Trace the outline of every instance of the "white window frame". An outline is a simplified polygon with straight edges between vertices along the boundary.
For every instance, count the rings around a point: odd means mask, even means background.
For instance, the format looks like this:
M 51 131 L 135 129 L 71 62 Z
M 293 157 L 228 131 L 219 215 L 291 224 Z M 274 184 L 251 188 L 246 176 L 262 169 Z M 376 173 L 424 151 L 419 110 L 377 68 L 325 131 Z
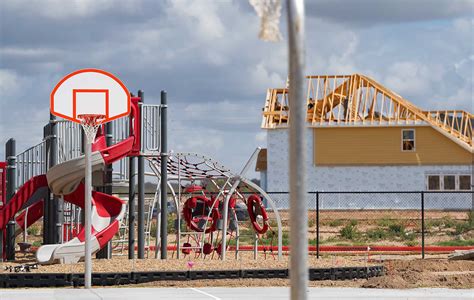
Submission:
M 416 150 L 416 133 L 415 129 L 402 129 L 401 132 L 401 151 L 404 152 L 415 152 Z M 412 150 L 405 150 L 403 149 L 404 143 L 404 134 L 402 134 L 406 131 L 412 131 L 413 133 L 413 146 L 414 146 Z M 411 139 L 407 139 L 407 141 L 411 141 Z
M 457 177 L 457 189 L 460 191 L 471 191 L 473 187 L 473 176 L 470 174 L 459 174 Z M 461 182 L 460 177 L 462 176 L 466 176 L 470 177 L 469 185 L 469 189 L 461 189 Z
M 443 173 L 435 173 L 437 174 L 431 173 L 427 173 L 429 174 L 425 174 L 426 190 L 427 191 L 445 191 L 449 192 L 464 191 L 471 191 L 472 189 L 472 175 L 468 174 L 463 174 Z M 444 186 L 444 177 L 446 176 L 454 176 L 455 178 L 455 189 L 451 190 L 446 190 Z M 460 176 L 469 176 L 471 180 L 470 189 L 466 190 L 461 190 L 460 187 Z M 430 190 L 429 187 L 429 177 L 431 176 L 436 176 L 439 178 L 440 188 L 439 190 Z
M 443 189 L 443 184 L 441 178 L 442 175 L 438 174 L 426 174 L 426 190 L 429 191 L 442 191 Z M 439 181 L 439 190 L 429 189 L 429 177 L 431 177 L 434 176 L 438 177 Z
M 457 174 L 443 174 L 439 175 L 442 177 L 442 190 L 444 191 L 458 191 L 459 189 L 459 184 L 458 186 L 459 179 Z M 444 177 L 448 177 L 446 176 L 450 176 L 454 177 L 454 189 L 451 189 L 447 190 L 445 187 L 445 182 Z

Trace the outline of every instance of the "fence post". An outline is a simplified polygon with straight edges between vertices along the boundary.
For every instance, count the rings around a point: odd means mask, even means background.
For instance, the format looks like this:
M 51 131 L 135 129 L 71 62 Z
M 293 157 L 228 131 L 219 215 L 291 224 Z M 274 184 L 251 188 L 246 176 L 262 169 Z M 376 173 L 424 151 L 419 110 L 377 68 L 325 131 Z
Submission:
M 422 242 L 422 259 L 426 258 L 425 257 L 425 208 L 424 197 L 424 193 L 422 190 L 421 195 L 421 220 Z
M 316 192 L 316 246 L 317 258 L 321 257 L 320 256 L 320 232 L 319 215 L 320 206 L 319 199 L 319 192 Z
M 5 150 L 7 164 L 6 175 L 6 202 L 8 203 L 12 199 L 15 194 L 16 182 L 16 141 L 12 138 L 7 141 Z M 6 233 L 6 258 L 9 262 L 15 260 L 15 225 L 16 223 L 14 217 L 8 221 Z

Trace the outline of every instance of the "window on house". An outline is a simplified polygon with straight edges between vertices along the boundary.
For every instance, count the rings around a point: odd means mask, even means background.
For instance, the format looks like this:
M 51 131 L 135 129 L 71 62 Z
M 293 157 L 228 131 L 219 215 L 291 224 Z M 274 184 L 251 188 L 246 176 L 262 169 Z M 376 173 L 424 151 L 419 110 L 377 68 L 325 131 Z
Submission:
M 459 189 L 462 190 L 471 190 L 471 176 L 469 175 L 460 175 L 459 178 Z
M 440 182 L 440 177 L 437 175 L 432 175 L 428 176 L 428 190 L 439 190 L 441 189 Z
M 456 189 L 456 185 L 455 176 L 453 175 L 445 175 L 443 179 L 444 189 L 445 190 L 454 190 Z
M 411 129 L 405 130 L 407 129 L 403 130 L 402 131 L 402 151 L 415 151 L 415 130 Z

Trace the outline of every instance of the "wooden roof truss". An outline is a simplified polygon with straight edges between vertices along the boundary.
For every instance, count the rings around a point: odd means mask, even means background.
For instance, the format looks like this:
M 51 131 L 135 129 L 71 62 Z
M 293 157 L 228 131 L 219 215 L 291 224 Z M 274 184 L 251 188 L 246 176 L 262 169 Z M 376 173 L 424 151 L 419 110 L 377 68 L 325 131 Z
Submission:
M 327 75 L 307 76 L 307 120 L 310 127 L 353 126 L 384 126 L 429 125 L 448 137 L 469 151 L 473 152 L 472 127 L 474 116 L 468 112 L 459 110 L 431 111 L 424 111 L 394 92 L 369 77 L 358 74 L 351 75 Z M 274 128 L 287 127 L 290 120 L 288 88 L 268 89 L 263 114 L 262 127 L 267 129 Z

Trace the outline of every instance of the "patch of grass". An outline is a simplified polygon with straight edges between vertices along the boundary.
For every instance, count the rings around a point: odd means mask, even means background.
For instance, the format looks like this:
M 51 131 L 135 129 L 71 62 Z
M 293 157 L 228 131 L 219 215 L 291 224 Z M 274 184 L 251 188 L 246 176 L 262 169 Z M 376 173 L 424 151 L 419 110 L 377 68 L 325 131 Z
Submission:
M 378 220 L 377 223 L 380 226 L 384 227 L 388 227 L 393 224 L 397 222 L 396 221 L 392 219 L 389 218 L 389 217 L 385 217 L 383 218 Z
M 417 237 L 417 234 L 415 232 L 411 232 L 409 233 L 405 232 L 404 236 L 402 237 L 406 240 L 410 242 L 413 241 L 415 241 Z
M 316 223 L 316 220 L 313 218 L 312 218 L 308 220 L 308 227 L 311 228 L 315 227 Z
M 358 221 L 354 219 L 351 219 L 349 223 L 351 226 L 355 227 L 358 223 Z
M 472 210 L 467 213 L 468 217 L 467 219 L 469 220 L 467 221 L 471 228 L 474 228 L 474 211 Z
M 406 241 L 405 244 L 407 246 L 417 246 L 418 244 L 418 242 L 414 240 L 408 240 L 410 241 Z
M 349 224 L 348 224 L 342 228 L 339 233 L 340 233 L 341 237 L 348 240 L 352 240 L 357 239 L 360 235 L 360 234 L 355 225 Z
M 455 235 L 459 235 L 467 232 L 473 229 L 473 226 L 467 222 L 460 222 L 455 225 L 455 231 L 452 233 Z
M 324 239 L 320 240 L 320 244 L 324 244 L 333 243 L 340 240 L 338 239 L 340 238 L 333 236 L 335 237 L 329 237 L 326 239 Z
M 457 222 L 449 216 L 445 216 L 441 218 L 442 223 L 445 228 L 452 228 L 456 227 L 456 224 Z
M 388 234 L 386 230 L 382 228 L 376 228 L 374 229 L 369 230 L 366 232 L 366 236 L 371 240 L 382 240 L 387 238 L 388 236 Z
M 471 239 L 467 240 L 456 240 L 444 241 L 436 243 L 436 245 L 443 246 L 474 246 L 474 239 Z
M 29 235 L 38 236 L 40 232 L 40 228 L 38 226 L 34 225 L 33 225 L 27 228 L 27 234 Z
M 39 241 L 34 241 L 32 244 L 33 247 L 39 247 L 43 244 Z
M 395 236 L 403 237 L 405 234 L 405 227 L 403 224 L 399 223 L 394 223 L 388 226 L 388 230 L 390 235 Z
M 331 227 L 337 227 L 342 226 L 343 222 L 341 219 L 334 219 L 336 220 L 332 220 L 327 224 Z

